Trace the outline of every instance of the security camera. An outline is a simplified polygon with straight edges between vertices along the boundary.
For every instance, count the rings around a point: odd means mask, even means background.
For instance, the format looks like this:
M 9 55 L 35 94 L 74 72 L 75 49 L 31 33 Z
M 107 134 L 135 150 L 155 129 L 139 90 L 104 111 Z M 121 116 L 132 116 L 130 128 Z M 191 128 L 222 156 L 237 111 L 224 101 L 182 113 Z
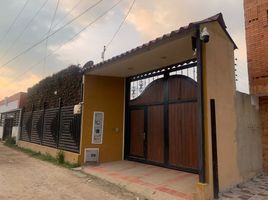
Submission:
M 209 41 L 210 35 L 207 29 L 207 27 L 204 27 L 200 34 L 200 38 L 204 43 L 208 43 Z

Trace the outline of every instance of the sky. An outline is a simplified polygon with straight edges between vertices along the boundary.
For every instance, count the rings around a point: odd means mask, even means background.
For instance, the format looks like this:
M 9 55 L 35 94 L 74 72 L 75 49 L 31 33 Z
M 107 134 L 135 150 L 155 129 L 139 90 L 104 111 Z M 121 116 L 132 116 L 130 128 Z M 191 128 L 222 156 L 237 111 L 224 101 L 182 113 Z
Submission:
M 119 1 L 116 0 L 22 0 L 0 0 L 1 5 L 0 10 L 0 99 L 22 91 L 26 92 L 28 88 L 37 83 L 42 79 L 73 64 L 80 64 L 82 67 L 87 61 L 92 60 L 96 63 L 101 62 L 101 54 L 103 50 L 103 46 L 108 44 L 114 34 L 125 17 L 133 1 L 134 0 L 122 0 L 112 9 L 108 12 L 109 9 Z M 248 79 L 246 49 L 244 23 L 243 0 L 189 0 L 185 1 L 173 0 L 136 0 L 125 22 L 112 42 L 107 49 L 105 55 L 105 60 L 126 51 L 164 34 L 189 24 L 189 22 L 201 20 L 221 12 L 225 20 L 228 31 L 237 45 L 239 49 L 235 51 L 237 75 L 237 90 L 248 93 Z M 25 50 L 57 30 L 75 17 L 79 15 L 89 7 L 93 7 L 84 14 L 46 40 L 20 56 L 15 57 Z M 86 26 L 89 26 L 82 33 L 76 34 Z

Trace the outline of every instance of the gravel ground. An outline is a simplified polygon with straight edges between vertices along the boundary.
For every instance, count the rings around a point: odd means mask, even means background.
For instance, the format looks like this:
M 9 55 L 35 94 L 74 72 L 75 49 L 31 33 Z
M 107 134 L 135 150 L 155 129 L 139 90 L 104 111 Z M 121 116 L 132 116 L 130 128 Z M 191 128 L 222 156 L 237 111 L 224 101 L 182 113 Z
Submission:
M 263 174 L 255 177 L 249 181 L 245 183 L 239 185 L 221 194 L 221 200 L 235 200 L 233 199 L 240 200 L 268 200 L 268 175 Z
M 129 192 L 124 189 L 94 177 L 84 174 L 79 171 L 74 171 L 53 165 L 53 164 L 30 157 L 22 152 L 17 151 L 5 146 L 0 141 L 0 199 L 3 200 L 9 199 L 16 200 L 73 200 L 129 200 L 144 199 L 142 198 L 137 198 L 135 194 Z

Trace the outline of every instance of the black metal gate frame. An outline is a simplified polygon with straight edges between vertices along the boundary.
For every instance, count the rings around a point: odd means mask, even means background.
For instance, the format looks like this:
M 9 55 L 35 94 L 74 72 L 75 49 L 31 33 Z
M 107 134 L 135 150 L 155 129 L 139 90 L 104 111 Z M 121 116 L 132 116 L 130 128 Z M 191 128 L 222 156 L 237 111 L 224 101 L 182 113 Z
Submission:
M 164 90 L 165 98 L 163 103 L 159 103 L 146 105 L 137 105 L 133 106 L 129 105 L 130 97 L 130 86 L 131 82 L 160 75 L 164 75 L 163 79 L 168 79 L 170 76 L 170 72 L 178 71 L 195 67 L 197 66 L 197 59 L 193 59 L 189 60 L 183 62 L 167 66 L 166 67 L 151 71 L 141 74 L 127 78 L 126 83 L 126 94 L 125 98 L 126 106 L 125 111 L 126 109 L 125 118 L 125 149 L 124 156 L 125 154 L 125 159 L 159 166 L 188 172 L 198 174 L 199 170 L 188 168 L 175 166 L 168 164 L 169 152 L 169 137 L 167 133 L 169 132 L 168 121 L 168 104 L 175 103 L 184 103 L 197 102 L 197 98 L 169 102 L 167 98 L 168 92 L 168 87 L 165 83 Z M 145 129 L 147 125 L 147 107 L 154 105 L 164 105 L 164 145 L 164 160 L 164 164 L 151 161 L 148 161 L 146 157 L 146 148 L 144 148 L 145 158 L 131 155 L 130 152 L 130 111 L 133 109 L 144 109 L 145 115 Z M 147 138 L 144 140 L 147 141 Z
M 195 27 L 196 31 L 196 37 L 193 37 L 193 43 L 195 43 L 196 59 L 191 61 L 196 61 L 197 71 L 198 95 L 198 131 L 199 157 L 199 167 L 198 171 L 199 177 L 199 183 L 206 183 L 205 158 L 205 151 L 204 116 L 204 100 L 203 93 L 204 95 L 203 89 L 204 85 L 203 80 L 203 43 L 200 38 L 200 24 Z M 160 74 L 164 71 L 168 71 L 170 72 L 179 70 L 173 67 L 177 64 L 171 65 L 164 68 L 160 69 L 156 72 L 156 70 L 148 72 L 138 75 L 134 77 L 130 77 L 126 78 L 126 82 L 125 85 L 126 89 L 125 96 L 125 111 L 126 109 L 125 116 L 125 144 L 124 155 L 125 159 L 132 159 L 128 157 L 130 145 L 130 127 L 129 116 L 130 114 L 129 109 L 130 89 L 130 85 L 131 81 L 152 77 L 158 74 Z M 181 69 L 191 67 L 186 65 L 185 66 L 181 65 L 180 68 Z M 183 63 L 178 63 L 180 65 Z M 185 63 L 188 61 L 184 61 L 186 62 L 182 62 Z
M 47 146 L 52 148 L 61 149 L 65 151 L 71 151 L 69 152 L 79 153 L 80 151 L 80 140 L 81 134 L 80 129 L 81 119 L 81 115 L 74 116 L 74 120 L 76 120 L 76 123 L 70 125 L 70 129 L 76 133 L 76 134 L 79 133 L 80 134 L 76 135 L 76 140 L 74 140 L 78 143 L 74 146 L 77 147 L 77 151 L 73 149 L 74 145 L 66 147 L 60 146 L 60 143 L 65 142 L 63 138 L 62 137 L 62 127 L 64 126 L 64 122 L 61 120 L 62 110 L 71 106 L 62 107 L 62 101 L 60 97 L 59 100 L 59 104 L 58 102 L 59 107 L 49 109 L 51 110 L 52 109 L 56 110 L 56 115 L 59 117 L 56 117 L 56 122 L 53 128 L 53 130 L 54 128 L 56 133 L 55 136 L 55 145 L 53 142 L 52 144 L 44 143 L 43 139 L 44 135 L 45 125 L 44 123 L 45 119 L 45 115 L 48 109 L 46 109 L 46 104 L 43 105 L 43 110 L 36 110 L 40 112 L 41 112 L 40 118 L 41 120 L 41 126 L 37 128 L 40 135 L 39 136 L 40 141 L 36 142 L 32 141 L 32 132 L 33 120 L 34 106 L 32 106 L 32 111 L 29 112 L 30 116 L 27 122 L 29 122 L 29 126 L 26 125 L 27 131 L 28 129 L 27 134 L 30 140 L 26 140 L 22 138 L 23 134 L 23 128 L 24 108 L 22 111 L 22 115 L 20 123 L 21 125 L 20 130 L 21 128 L 20 140 L 32 143 L 38 144 L 43 146 Z
M 130 85 L 131 81 L 152 77 L 161 74 L 173 71 L 177 71 L 177 70 L 191 67 L 196 64 L 197 68 L 197 73 L 198 93 L 197 97 L 198 105 L 198 147 L 199 153 L 198 157 L 199 163 L 199 167 L 198 171 L 199 177 L 199 183 L 206 183 L 205 158 L 205 151 L 204 116 L 204 100 L 203 93 L 204 95 L 203 88 L 203 53 L 202 51 L 203 47 L 203 43 L 200 38 L 200 25 L 196 25 L 196 37 L 193 37 L 193 43 L 195 47 L 196 53 L 197 58 L 193 60 L 185 61 L 182 63 L 175 64 L 156 70 L 144 73 L 139 75 L 126 78 L 126 84 L 125 103 L 126 101 L 125 108 L 126 112 L 125 113 L 125 142 L 124 157 L 125 159 L 134 160 L 128 156 L 130 148 L 130 127 L 129 118 L 130 114 L 129 109 L 130 89 Z M 196 61 L 196 63 L 188 65 L 182 65 L 191 61 Z M 141 162 L 145 162 L 141 160 L 135 160 Z M 179 66 L 178 68 L 174 67 L 175 66 Z M 150 163 L 153 164 L 158 164 L 156 163 Z M 146 163 L 151 164 L 147 162 Z

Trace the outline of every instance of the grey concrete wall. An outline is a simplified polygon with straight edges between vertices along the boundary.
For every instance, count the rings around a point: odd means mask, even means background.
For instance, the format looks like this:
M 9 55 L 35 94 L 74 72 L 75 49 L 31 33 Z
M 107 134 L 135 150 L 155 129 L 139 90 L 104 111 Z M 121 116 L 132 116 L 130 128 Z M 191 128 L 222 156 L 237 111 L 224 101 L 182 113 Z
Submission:
M 0 140 L 2 140 L 3 134 L 3 128 L 4 127 L 0 126 Z
M 18 141 L 20 132 L 20 127 L 18 126 L 13 126 L 12 129 L 12 138 L 13 136 L 16 140 L 16 143 Z
M 261 133 L 261 126 L 259 112 L 257 108 L 251 104 L 251 99 L 250 95 L 238 92 L 236 94 L 236 105 L 237 121 L 236 140 L 238 148 L 237 151 L 237 160 L 241 177 L 244 181 L 250 178 L 262 170 L 262 156 Z

